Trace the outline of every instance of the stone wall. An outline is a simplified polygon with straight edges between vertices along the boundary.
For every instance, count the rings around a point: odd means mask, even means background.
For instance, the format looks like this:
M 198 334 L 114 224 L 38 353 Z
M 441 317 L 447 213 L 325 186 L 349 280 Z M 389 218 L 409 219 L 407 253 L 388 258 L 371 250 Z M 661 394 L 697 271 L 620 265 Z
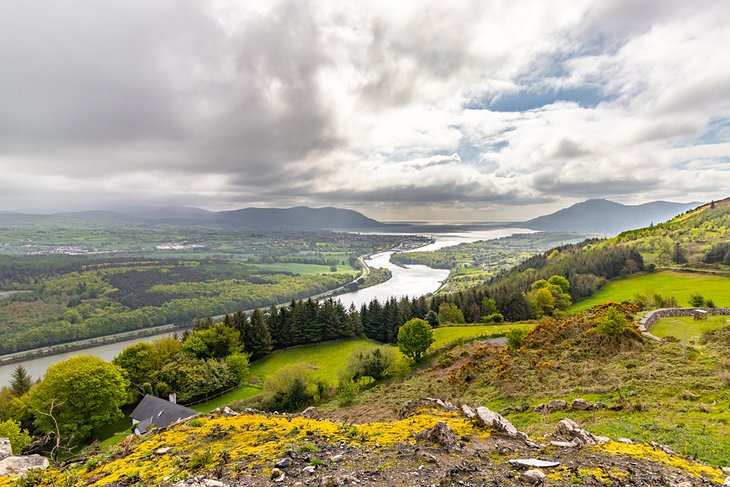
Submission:
M 662 308 L 650 312 L 641 319 L 639 321 L 639 328 L 641 332 L 648 332 L 653 324 L 659 319 L 667 317 L 679 317 L 692 316 L 695 309 L 701 309 L 708 312 L 709 315 L 723 315 L 730 316 L 730 308 Z

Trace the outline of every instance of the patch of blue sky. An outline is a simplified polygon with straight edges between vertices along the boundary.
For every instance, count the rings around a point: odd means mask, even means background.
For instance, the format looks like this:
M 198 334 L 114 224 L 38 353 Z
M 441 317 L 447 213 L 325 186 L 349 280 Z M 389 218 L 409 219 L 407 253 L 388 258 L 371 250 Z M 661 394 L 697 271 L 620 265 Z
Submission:
M 726 142 L 730 141 L 730 118 L 716 118 L 709 122 L 707 130 L 699 137 L 698 141 L 705 144 L 710 144 Z
M 497 99 L 485 100 L 472 104 L 466 108 L 505 112 L 522 112 L 537 109 L 559 102 L 573 102 L 584 108 L 593 108 L 606 99 L 598 88 L 592 87 L 583 87 L 579 88 L 525 90 L 512 94 L 508 94 Z

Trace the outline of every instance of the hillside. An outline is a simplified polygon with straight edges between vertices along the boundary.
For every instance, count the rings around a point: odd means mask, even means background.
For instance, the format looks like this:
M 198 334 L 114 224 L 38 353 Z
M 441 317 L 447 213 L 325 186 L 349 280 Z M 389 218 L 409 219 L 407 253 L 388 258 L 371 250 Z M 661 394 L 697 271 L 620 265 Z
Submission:
M 248 227 L 285 228 L 322 229 L 367 228 L 383 226 L 380 222 L 369 218 L 356 211 L 331 207 L 321 208 L 296 207 L 287 209 L 267 208 L 250 208 L 216 213 L 213 219 Z
M 673 266 L 711 268 L 715 269 L 730 265 L 730 257 L 724 262 L 730 248 L 730 197 L 722 200 L 706 204 L 678 216 L 664 223 L 625 232 L 606 241 L 604 245 L 628 245 L 642 253 L 647 263 L 652 263 L 663 266 Z
M 678 203 L 659 201 L 638 205 L 625 205 L 603 199 L 592 199 L 574 205 L 551 214 L 539 217 L 520 224 L 531 229 L 551 231 L 566 231 L 596 233 L 612 235 L 629 229 L 643 227 L 662 222 L 699 205 L 699 203 Z

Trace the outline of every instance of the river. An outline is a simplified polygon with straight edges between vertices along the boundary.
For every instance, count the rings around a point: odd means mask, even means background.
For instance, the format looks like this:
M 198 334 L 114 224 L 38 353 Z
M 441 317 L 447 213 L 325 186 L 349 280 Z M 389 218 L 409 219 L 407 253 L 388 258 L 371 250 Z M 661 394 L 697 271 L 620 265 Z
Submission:
M 449 275 L 449 270 L 435 269 L 422 265 L 397 266 L 389 261 L 392 252 L 382 252 L 367 258 L 366 263 L 372 268 L 384 267 L 391 271 L 392 277 L 386 282 L 364 289 L 336 296 L 347 308 L 353 303 L 357 308 L 377 297 L 381 302 L 391 297 L 407 296 L 411 298 L 435 292 Z M 144 341 L 151 341 L 157 338 L 170 335 L 169 331 L 162 334 L 136 338 L 109 344 L 96 346 L 87 349 L 30 359 L 21 362 L 32 377 L 37 378 L 43 375 L 49 366 L 75 355 L 93 355 L 106 360 L 111 360 L 125 347 Z M 449 232 L 429 234 L 436 242 L 414 250 L 417 251 L 431 251 L 457 244 L 497 238 L 517 233 L 528 233 L 532 230 L 509 228 L 495 228 L 494 229 L 457 232 Z M 18 364 L 0 365 L 0 386 L 7 384 L 14 369 Z

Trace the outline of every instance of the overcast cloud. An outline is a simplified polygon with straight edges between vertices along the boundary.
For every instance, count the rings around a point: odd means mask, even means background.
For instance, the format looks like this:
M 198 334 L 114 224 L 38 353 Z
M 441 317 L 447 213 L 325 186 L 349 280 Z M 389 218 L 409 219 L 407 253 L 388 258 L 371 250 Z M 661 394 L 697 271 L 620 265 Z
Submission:
M 593 197 L 635 204 L 653 200 L 702 201 L 730 196 L 730 8 L 725 0 L 663 0 L 395 2 L 184 0 L 27 1 L 3 1 L 0 18 L 0 210 L 55 210 L 101 208 L 124 203 L 151 205 L 181 204 L 219 210 L 249 206 L 333 205 L 361 210 L 371 216 L 389 219 L 520 219 Z

